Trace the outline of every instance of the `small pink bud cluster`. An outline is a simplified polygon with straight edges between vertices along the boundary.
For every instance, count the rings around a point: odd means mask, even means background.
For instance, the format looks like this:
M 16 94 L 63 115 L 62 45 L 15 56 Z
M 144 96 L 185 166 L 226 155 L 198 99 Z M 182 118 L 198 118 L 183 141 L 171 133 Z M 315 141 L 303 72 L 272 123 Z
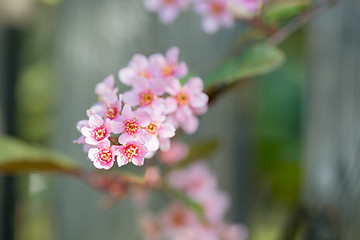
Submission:
M 144 0 L 145 8 L 149 11 L 158 12 L 160 21 L 166 24 L 168 24 L 174 21 L 178 15 L 180 11 L 186 10 L 192 2 L 194 6 L 194 11 L 202 16 L 202 27 L 205 32 L 211 34 L 217 32 L 221 26 L 228 28 L 233 27 L 236 18 L 247 19 L 256 16 L 260 11 L 263 4 L 266 0 Z
M 180 80 L 188 74 L 187 63 L 178 61 L 179 49 L 173 46 L 166 52 L 165 56 L 161 54 L 154 54 L 148 58 L 139 54 L 134 55 L 127 67 L 120 69 L 119 74 L 120 81 L 132 88 L 122 94 L 118 94 L 118 88 L 114 88 L 115 78 L 111 74 L 104 81 L 97 84 L 94 90 L 100 100 L 87 110 L 88 120 L 78 121 L 77 128 L 83 135 L 74 142 L 84 144 L 84 148 L 96 168 L 103 169 L 111 169 L 116 158 L 119 167 L 131 162 L 135 165 L 140 166 L 144 164 L 144 158 L 151 158 L 158 150 L 167 151 L 170 147 L 170 140 L 175 134 L 176 128 L 180 127 L 188 134 L 193 133 L 198 129 L 198 115 L 204 114 L 207 110 L 208 97 L 203 91 L 203 81 L 197 77 L 191 77 L 182 87 Z
M 157 216 L 148 214 L 144 215 L 140 222 L 143 234 L 145 239 L 155 239 L 159 240 L 164 239 L 215 240 L 243 240 L 247 239 L 248 233 L 247 228 L 241 224 L 232 224 L 225 221 L 224 216 L 229 206 L 229 198 L 225 193 L 218 190 L 217 185 L 217 181 L 215 177 L 204 162 L 197 162 L 187 168 L 173 171 L 169 174 L 168 179 L 170 186 L 184 193 L 191 199 L 200 204 L 203 210 L 205 219 L 201 219 L 192 211 L 191 211 L 182 204 L 177 202 L 172 203 Z

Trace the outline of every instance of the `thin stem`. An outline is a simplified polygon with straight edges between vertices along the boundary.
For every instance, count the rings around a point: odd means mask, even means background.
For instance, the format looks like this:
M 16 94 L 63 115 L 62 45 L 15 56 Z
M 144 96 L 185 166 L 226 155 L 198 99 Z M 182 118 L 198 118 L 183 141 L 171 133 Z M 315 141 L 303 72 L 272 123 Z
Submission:
M 310 9 L 304 12 L 300 15 L 296 17 L 289 22 L 283 27 L 281 28 L 276 32 L 269 38 L 268 43 L 271 45 L 277 46 L 285 40 L 294 32 L 309 22 L 317 16 L 323 11 L 328 8 L 334 5 L 337 1 L 338 0 L 324 0 L 317 3 Z
M 283 27 L 279 29 L 274 33 L 271 36 L 268 40 L 268 43 L 274 46 L 278 45 L 288 38 L 294 32 L 306 24 L 311 20 L 317 16 L 324 10 L 336 4 L 337 0 L 323 0 L 315 4 L 311 8 L 304 12 L 300 15 L 291 20 Z M 249 82 L 249 78 L 241 78 L 229 84 L 223 82 L 209 88 L 206 92 L 209 97 L 209 104 L 213 103 L 218 96 L 240 84 L 243 84 L 243 86 L 247 86 Z M 259 20 L 255 20 L 250 22 L 255 28 L 264 30 L 264 27 L 270 27 L 266 25 L 261 26 Z M 265 31 L 268 33 L 274 31 L 269 29 Z
M 264 33 L 268 36 L 270 36 L 274 34 L 278 29 L 275 27 L 265 23 L 262 19 L 263 18 L 258 17 L 254 17 L 254 18 L 247 21 L 244 21 L 248 23 L 256 29 L 257 29 Z

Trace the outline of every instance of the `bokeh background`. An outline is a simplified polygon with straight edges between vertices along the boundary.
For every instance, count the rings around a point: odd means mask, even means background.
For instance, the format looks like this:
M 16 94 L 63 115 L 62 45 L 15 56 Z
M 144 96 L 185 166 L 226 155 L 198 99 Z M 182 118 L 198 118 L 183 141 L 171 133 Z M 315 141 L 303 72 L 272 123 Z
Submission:
M 360 18 L 360 3 L 355 0 L 341 1 L 335 6 L 323 12 L 305 28 L 299 30 L 280 45 L 287 57 L 285 65 L 265 76 L 249 80 L 220 96 L 201 119 L 198 131 L 185 139 L 190 143 L 217 137 L 221 146 L 208 158 L 212 168 L 218 177 L 220 188 L 228 192 L 232 199 L 232 205 L 227 217 L 230 221 L 244 223 L 249 227 L 251 240 L 294 239 L 355 239 L 359 236 L 360 212 L 359 152 L 360 148 L 360 67 L 360 31 L 358 25 Z M 139 0 L 0 0 L 0 133 L 10 134 L 30 142 L 50 147 L 71 156 L 78 164 L 87 169 L 93 168 L 80 146 L 72 143 L 79 135 L 75 127 L 77 121 L 86 118 L 85 110 L 97 100 L 93 88 L 109 74 L 116 74 L 137 52 L 148 56 L 156 52 L 164 53 L 171 45 L 180 47 L 180 59 L 186 61 L 191 71 L 205 80 L 214 69 L 226 58 L 238 35 L 247 28 L 239 23 L 231 30 L 223 29 L 214 35 L 208 35 L 201 30 L 200 17 L 190 11 L 182 13 L 174 23 L 168 26 L 160 24 L 155 14 L 147 12 Z M 102 205 L 104 194 L 73 178 L 57 175 L 33 173 L 14 177 L 0 175 L 0 239 L 9 239 L 9 227 L 14 229 L 13 238 L 19 240 L 35 239 L 40 240 L 71 239 L 141 239 L 137 222 L 138 211 L 132 197 L 125 197 L 109 209 Z M 121 91 L 127 90 L 118 82 Z

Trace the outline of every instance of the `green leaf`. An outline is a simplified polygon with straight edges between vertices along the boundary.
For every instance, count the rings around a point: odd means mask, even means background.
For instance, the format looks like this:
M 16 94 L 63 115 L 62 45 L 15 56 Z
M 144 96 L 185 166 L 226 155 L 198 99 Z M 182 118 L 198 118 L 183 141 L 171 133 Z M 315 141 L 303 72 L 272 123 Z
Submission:
M 184 167 L 192 163 L 201 158 L 203 158 L 210 155 L 211 154 L 219 147 L 219 143 L 217 139 L 209 139 L 203 141 L 192 144 L 190 144 L 190 147 L 188 156 L 183 160 L 178 163 L 175 167 Z
M 311 1 L 309 0 L 279 0 L 281 1 L 276 1 L 272 2 L 265 8 L 263 16 L 265 21 L 271 24 L 278 23 L 283 23 L 288 20 L 298 15 L 311 5 Z
M 207 85 L 209 85 L 221 82 L 231 83 L 241 79 L 259 76 L 266 74 L 278 68 L 283 63 L 285 59 L 285 55 L 281 50 L 276 47 L 263 42 L 259 42 L 252 45 L 244 51 L 240 58 L 241 59 L 232 59 L 226 62 L 215 71 L 206 81 Z
M 76 174 L 79 170 L 71 159 L 55 151 L 50 150 L 45 148 L 41 146 L 30 144 L 15 138 L 2 135 L 0 135 L 0 173 L 24 173 L 44 171 L 61 173 L 70 174 Z

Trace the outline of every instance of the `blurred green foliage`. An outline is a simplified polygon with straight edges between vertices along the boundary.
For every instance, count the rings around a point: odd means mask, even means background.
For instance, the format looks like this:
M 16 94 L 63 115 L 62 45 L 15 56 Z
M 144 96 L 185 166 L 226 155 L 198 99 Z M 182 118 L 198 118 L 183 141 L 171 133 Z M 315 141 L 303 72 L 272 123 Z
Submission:
M 233 58 L 226 61 L 215 70 L 209 77 L 204 80 L 205 87 L 209 87 L 215 84 L 224 82 L 231 83 L 242 79 L 247 78 L 255 77 L 263 75 L 275 70 L 285 61 L 285 57 L 281 50 L 275 46 L 271 46 L 265 42 L 258 42 L 251 45 L 245 49 L 240 53 L 238 57 Z
M 25 173 L 41 171 L 46 171 L 50 172 L 67 174 L 68 173 L 72 174 L 78 170 L 76 164 L 69 158 L 60 153 L 56 152 L 44 147 L 24 142 L 15 138 L 0 135 L 0 173 Z
M 301 160 L 301 131 L 303 86 L 305 78 L 304 65 L 305 42 L 303 33 L 300 32 L 294 35 L 285 42 L 281 47 L 286 53 L 288 59 L 281 68 L 274 72 L 260 78 L 256 83 L 256 100 L 255 143 L 256 169 L 259 176 L 266 184 L 270 184 L 271 194 L 274 199 L 286 204 L 294 204 L 298 199 L 301 176 L 300 168 Z
M 273 0 L 275 1 L 271 1 L 265 6 L 263 17 L 266 22 L 270 24 L 281 25 L 288 21 L 290 19 L 296 16 L 302 12 L 311 5 L 311 0 Z

